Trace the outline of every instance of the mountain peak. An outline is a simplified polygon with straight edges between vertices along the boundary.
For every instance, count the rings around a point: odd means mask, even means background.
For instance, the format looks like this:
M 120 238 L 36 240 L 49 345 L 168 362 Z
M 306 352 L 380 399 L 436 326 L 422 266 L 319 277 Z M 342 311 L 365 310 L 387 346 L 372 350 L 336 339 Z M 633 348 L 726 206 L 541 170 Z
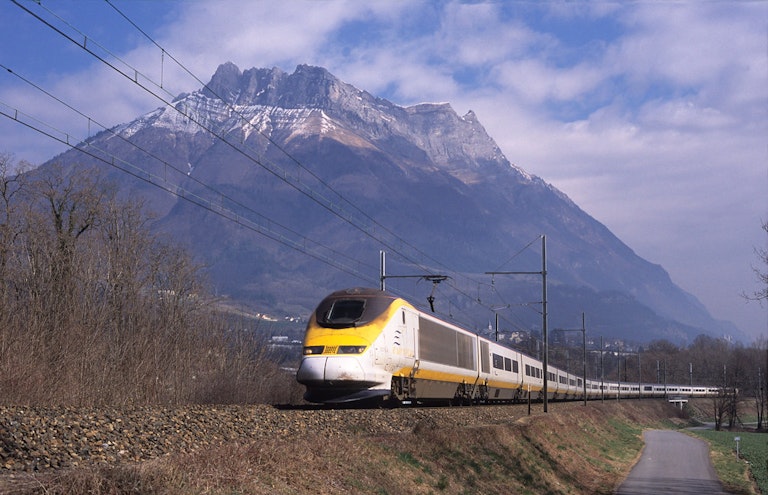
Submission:
M 322 138 L 332 138 L 350 146 L 361 146 L 382 151 L 398 157 L 398 162 L 407 167 L 441 168 L 464 183 L 480 182 L 510 165 L 471 109 L 462 118 L 448 102 L 434 103 L 423 103 L 402 107 L 372 95 L 340 80 L 324 68 L 304 64 L 298 65 L 293 73 L 289 74 L 277 68 L 267 69 L 252 68 L 242 72 L 234 63 L 228 62 L 219 66 L 209 83 L 201 92 L 205 98 L 220 99 L 229 104 L 252 108 L 245 112 L 251 122 L 252 112 L 265 112 L 258 120 L 263 122 L 270 121 L 269 127 L 274 130 L 292 120 L 273 121 L 276 108 L 281 111 L 304 110 L 320 110 L 331 125 L 301 125 L 287 131 L 288 135 L 305 137 L 322 134 Z M 333 134 L 319 132 L 331 128 L 336 129 Z M 208 104 L 203 104 L 200 111 L 207 112 Z
M 210 98 L 219 98 L 230 104 L 275 106 L 285 108 L 329 108 L 347 93 L 361 93 L 351 86 L 341 82 L 324 68 L 302 64 L 290 75 L 275 66 L 271 69 L 253 68 L 242 71 L 232 62 L 226 62 L 218 67 L 211 80 L 203 89 L 203 94 Z
M 209 82 L 203 89 L 204 95 L 214 98 L 219 97 L 225 100 L 229 101 L 232 95 L 231 90 L 239 86 L 239 81 L 242 74 L 239 68 L 233 62 L 227 62 L 219 66 Z

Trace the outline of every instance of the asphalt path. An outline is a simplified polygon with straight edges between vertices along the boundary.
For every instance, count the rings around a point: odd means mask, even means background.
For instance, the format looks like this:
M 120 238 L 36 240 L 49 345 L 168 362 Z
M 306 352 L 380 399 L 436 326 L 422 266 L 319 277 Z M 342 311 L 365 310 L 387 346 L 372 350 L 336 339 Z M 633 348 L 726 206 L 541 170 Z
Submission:
M 649 430 L 644 433 L 645 446 L 640 460 L 617 490 L 615 495 L 640 495 L 681 494 L 697 495 L 726 494 L 712 466 L 709 456 L 709 445 L 705 442 L 676 431 L 660 430 Z

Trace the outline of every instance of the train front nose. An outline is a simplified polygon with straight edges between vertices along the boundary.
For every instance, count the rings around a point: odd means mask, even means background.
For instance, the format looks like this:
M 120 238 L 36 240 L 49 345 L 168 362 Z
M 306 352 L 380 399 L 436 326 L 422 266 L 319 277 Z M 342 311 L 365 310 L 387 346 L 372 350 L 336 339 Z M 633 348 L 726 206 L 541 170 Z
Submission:
M 297 381 L 305 385 L 318 386 L 330 386 L 335 384 L 350 383 L 365 383 L 365 373 L 358 359 L 351 357 L 319 357 L 306 357 L 302 359 L 300 366 L 297 372 Z
M 327 357 L 315 357 L 311 358 L 302 358 L 296 377 L 297 381 L 305 385 L 314 385 L 323 384 L 325 377 L 325 364 L 327 360 Z
M 389 384 L 387 379 L 378 376 L 372 372 L 366 373 L 359 359 L 352 357 L 304 357 L 297 372 L 297 381 L 305 385 L 307 389 L 304 397 L 306 401 L 322 403 L 336 403 L 351 402 L 383 397 L 389 393 Z

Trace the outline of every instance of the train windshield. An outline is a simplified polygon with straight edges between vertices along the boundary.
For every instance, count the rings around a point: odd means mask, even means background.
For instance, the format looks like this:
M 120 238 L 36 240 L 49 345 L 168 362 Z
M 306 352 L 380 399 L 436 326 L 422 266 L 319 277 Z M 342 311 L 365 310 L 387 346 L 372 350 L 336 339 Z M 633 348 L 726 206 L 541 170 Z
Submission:
M 356 290 L 340 291 L 329 296 L 321 302 L 316 311 L 316 321 L 322 326 L 330 328 L 344 328 L 360 326 L 369 323 L 385 311 L 394 299 L 392 296 L 380 291 L 360 289 Z
M 333 324 L 346 324 L 353 323 L 360 320 L 363 315 L 365 307 L 365 299 L 342 299 L 334 302 L 326 317 L 326 322 Z

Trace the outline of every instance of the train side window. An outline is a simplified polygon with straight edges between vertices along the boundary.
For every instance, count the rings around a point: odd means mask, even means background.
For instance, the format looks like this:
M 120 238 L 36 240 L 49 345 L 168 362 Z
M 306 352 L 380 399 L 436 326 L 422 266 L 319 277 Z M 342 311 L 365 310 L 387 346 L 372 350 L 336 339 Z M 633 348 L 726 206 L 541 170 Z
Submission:
M 513 372 L 515 373 L 519 373 L 519 367 L 518 362 L 517 360 L 513 360 L 512 363 Z
M 526 364 L 525 367 L 525 375 L 528 376 L 532 376 L 531 373 L 531 368 L 529 364 Z
M 504 358 L 504 369 L 507 371 L 512 371 L 512 367 L 511 360 L 510 358 Z
M 492 357 L 493 357 L 493 367 L 497 369 L 503 369 L 503 357 L 499 355 L 494 353 Z

